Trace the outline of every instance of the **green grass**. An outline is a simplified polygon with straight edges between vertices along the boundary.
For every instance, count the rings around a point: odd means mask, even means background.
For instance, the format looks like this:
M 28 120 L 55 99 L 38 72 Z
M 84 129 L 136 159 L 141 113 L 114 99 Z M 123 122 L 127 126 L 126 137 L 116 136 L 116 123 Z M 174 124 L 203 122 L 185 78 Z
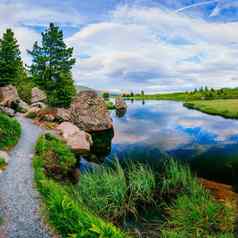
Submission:
M 12 148 L 12 147 L 16 145 L 20 137 L 21 133 L 21 127 L 19 123 L 18 123 L 16 119 L 8 117 L 8 116 L 2 113 L 0 113 L 0 150 L 8 150 Z
M 3 169 L 6 165 L 6 163 L 4 159 L 0 157 L 0 169 Z
M 183 105 L 189 108 L 194 109 L 210 114 L 214 115 L 218 115 L 222 116 L 226 118 L 238 118 L 238 99 L 226 99 L 222 100 L 206 100 L 187 102 Z
M 41 137 L 36 146 L 37 153 L 34 159 L 35 179 L 39 190 L 44 200 L 47 210 L 49 223 L 55 227 L 62 237 L 91 238 L 125 238 L 130 236 L 122 231 L 127 231 L 135 237 L 134 228 L 143 232 L 146 236 L 151 238 L 156 237 L 175 238 L 203 238 L 207 237 L 214 238 L 234 238 L 234 226 L 236 215 L 236 211 L 230 204 L 217 202 L 212 196 L 199 182 L 197 178 L 193 175 L 188 167 L 173 160 L 168 160 L 164 163 L 160 173 L 155 175 L 155 171 L 144 165 L 138 164 L 130 164 L 130 162 L 124 170 L 117 162 L 110 167 L 103 167 L 81 174 L 80 179 L 78 184 L 74 185 L 69 182 L 60 182 L 47 176 L 45 169 L 45 165 L 48 147 L 50 145 L 45 146 L 46 141 L 53 138 Z M 128 226 L 128 218 L 132 225 Z M 57 149 L 56 153 L 60 153 Z M 154 228 L 156 232 L 152 232 Z
M 170 238 L 177 237 L 195 238 L 212 237 L 235 237 L 233 233 L 235 224 L 236 214 L 235 208 L 222 203 L 217 202 L 211 195 L 198 181 L 196 177 L 193 177 L 189 169 L 174 161 L 170 161 L 166 166 L 166 170 L 162 182 L 162 194 L 170 194 L 173 199 L 166 204 L 165 208 L 166 214 L 166 218 L 161 230 L 162 237 Z
M 107 106 L 108 110 L 112 110 L 116 109 L 116 108 L 113 102 L 109 101 L 110 100 L 105 100 L 105 102 Z
M 76 238 L 122 238 L 129 237 L 122 232 L 109 222 L 106 222 L 100 218 L 96 216 L 91 212 L 82 203 L 77 201 L 78 200 L 73 199 L 70 188 L 70 185 L 64 185 L 46 176 L 44 167 L 45 161 L 45 146 L 42 146 L 42 140 L 46 140 L 46 138 L 41 138 L 36 147 L 37 151 L 37 155 L 34 157 L 33 164 L 35 171 L 35 180 L 37 184 L 38 189 L 41 194 L 47 208 L 48 218 L 49 223 L 55 227 L 62 237 L 69 238 L 67 237 Z

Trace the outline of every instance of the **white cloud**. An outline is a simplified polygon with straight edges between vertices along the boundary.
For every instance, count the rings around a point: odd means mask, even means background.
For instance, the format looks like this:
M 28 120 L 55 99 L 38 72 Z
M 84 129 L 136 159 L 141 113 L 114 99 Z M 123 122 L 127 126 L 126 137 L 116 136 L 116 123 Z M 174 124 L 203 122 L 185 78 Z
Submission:
M 238 42 L 238 32 L 233 29 L 238 28 L 238 23 L 209 23 L 203 20 L 189 17 L 162 9 L 158 8 L 148 8 L 124 6 L 117 9 L 112 13 L 110 21 L 93 24 L 85 27 L 79 32 L 68 39 L 68 43 L 75 47 L 76 56 L 87 55 L 87 57 L 81 57 L 75 70 L 78 82 L 99 88 L 124 89 L 141 89 L 142 87 L 149 91 L 157 89 L 158 91 L 179 90 L 187 89 L 206 84 L 212 87 L 236 86 L 236 79 L 238 60 L 238 52 L 236 42 Z

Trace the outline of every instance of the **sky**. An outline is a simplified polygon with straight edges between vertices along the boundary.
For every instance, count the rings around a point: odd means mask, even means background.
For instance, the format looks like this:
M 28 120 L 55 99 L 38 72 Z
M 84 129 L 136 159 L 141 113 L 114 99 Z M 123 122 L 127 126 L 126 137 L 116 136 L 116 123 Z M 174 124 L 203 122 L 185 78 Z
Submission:
M 74 48 L 74 56 L 77 62 L 73 69 L 73 77 L 76 83 L 96 89 L 117 92 L 143 91 L 147 93 L 185 91 L 206 85 L 213 88 L 230 87 L 238 87 L 238 0 L 107 0 L 43 0 L 39 1 L 31 0 L 0 0 L 0 35 L 9 27 L 13 28 L 20 45 L 23 60 L 27 64 L 31 64 L 31 59 L 26 50 L 31 49 L 34 42 L 41 39 L 41 32 L 52 22 L 56 23 L 63 29 L 66 43 Z

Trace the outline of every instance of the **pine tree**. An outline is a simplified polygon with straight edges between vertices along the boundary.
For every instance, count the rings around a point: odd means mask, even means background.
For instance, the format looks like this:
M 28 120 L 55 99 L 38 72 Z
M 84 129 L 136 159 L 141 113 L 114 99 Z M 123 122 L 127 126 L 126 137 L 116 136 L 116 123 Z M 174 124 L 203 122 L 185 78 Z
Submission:
M 33 50 L 28 52 L 33 58 L 33 62 L 30 68 L 31 73 L 34 81 L 41 89 L 45 90 L 48 96 L 50 104 L 64 107 L 69 105 L 72 99 L 76 92 L 73 82 L 71 71 L 72 67 L 75 63 L 75 59 L 72 57 L 73 53 L 73 48 L 67 47 L 64 41 L 63 32 L 58 27 L 51 23 L 49 27 L 46 31 L 42 33 L 42 40 L 41 47 L 36 41 L 33 47 Z
M 24 73 L 24 69 L 19 48 L 17 41 L 14 36 L 14 32 L 10 29 L 7 29 L 5 33 L 4 32 L 3 37 L 0 41 L 0 86 L 5 86 L 9 84 L 17 84 Z

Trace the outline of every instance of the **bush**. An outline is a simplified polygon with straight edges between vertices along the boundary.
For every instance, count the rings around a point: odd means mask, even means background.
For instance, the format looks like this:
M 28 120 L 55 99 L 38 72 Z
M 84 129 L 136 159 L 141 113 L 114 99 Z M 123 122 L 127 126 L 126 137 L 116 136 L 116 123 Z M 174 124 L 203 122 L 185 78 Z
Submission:
M 44 158 L 44 164 L 43 166 L 47 175 L 48 176 L 57 179 L 61 179 L 69 177 L 76 164 L 76 159 L 73 153 L 71 152 L 70 148 L 61 141 L 53 136 L 49 134 L 47 134 L 39 138 L 36 148 L 36 153 L 43 158 Z
M 75 238 L 125 238 L 129 236 L 120 231 L 110 223 L 105 222 L 101 219 L 95 216 L 90 212 L 84 206 L 73 199 L 68 191 L 68 187 L 65 187 L 59 183 L 50 179 L 45 176 L 44 170 L 45 159 L 41 151 L 44 151 L 44 146 L 40 139 L 37 144 L 36 149 L 40 155 L 35 156 L 33 161 L 33 165 L 35 170 L 35 179 L 37 183 L 38 189 L 42 195 L 46 205 L 48 214 L 48 219 L 50 223 L 55 227 L 62 237 L 66 238 L 70 237 Z
M 0 149 L 3 150 L 7 150 L 11 148 L 16 145 L 20 137 L 21 133 L 21 127 L 17 120 L 13 118 L 11 118 L 6 115 L 2 113 L 0 113 Z
M 24 76 L 18 84 L 16 84 L 16 85 L 19 97 L 24 101 L 28 103 L 29 104 L 31 104 L 32 90 L 32 89 L 34 86 L 34 84 L 31 78 L 28 78 L 26 75 L 25 78 Z
M 0 157 L 0 169 L 5 167 L 6 165 L 6 163 L 4 159 Z
M 80 178 L 80 182 L 75 189 L 79 192 L 78 196 L 78 200 L 82 200 L 85 205 L 93 211 L 102 216 L 113 219 L 116 217 L 120 217 L 124 211 L 124 205 L 126 202 L 127 188 L 126 179 L 123 171 L 121 167 L 117 165 L 116 171 L 109 168 L 105 168 L 99 169 L 89 172 L 82 174 Z
M 199 182 L 196 177 L 193 177 L 189 168 L 180 164 L 174 160 L 170 160 L 165 165 L 165 173 L 162 180 L 162 193 L 175 195 L 177 196 L 172 196 L 173 200 L 172 199 L 165 209 L 167 215 L 166 220 L 161 230 L 162 236 L 167 238 L 180 237 L 185 237 L 189 238 L 198 237 L 233 237 L 232 234 L 234 227 L 235 217 L 235 213 L 233 208 L 215 200 L 203 186 Z
M 34 119 L 37 118 L 37 113 L 35 112 L 31 112 L 27 113 L 26 117 L 30 119 Z
M 109 101 L 105 101 L 106 105 L 107 105 L 107 109 L 110 110 L 114 110 L 115 108 L 115 104 L 114 106 L 113 102 Z
M 136 219 L 138 214 L 137 206 L 141 205 L 141 202 L 151 202 L 153 197 L 155 186 L 155 178 L 153 173 L 150 169 L 138 164 L 139 165 L 129 165 L 127 174 L 125 175 L 121 167 L 117 161 L 113 169 L 104 167 L 81 175 L 80 179 L 80 183 L 73 189 L 78 192 L 77 197 L 78 201 L 82 201 L 89 209 L 99 215 L 116 222 L 121 221 L 121 217 L 124 219 L 132 214 Z

